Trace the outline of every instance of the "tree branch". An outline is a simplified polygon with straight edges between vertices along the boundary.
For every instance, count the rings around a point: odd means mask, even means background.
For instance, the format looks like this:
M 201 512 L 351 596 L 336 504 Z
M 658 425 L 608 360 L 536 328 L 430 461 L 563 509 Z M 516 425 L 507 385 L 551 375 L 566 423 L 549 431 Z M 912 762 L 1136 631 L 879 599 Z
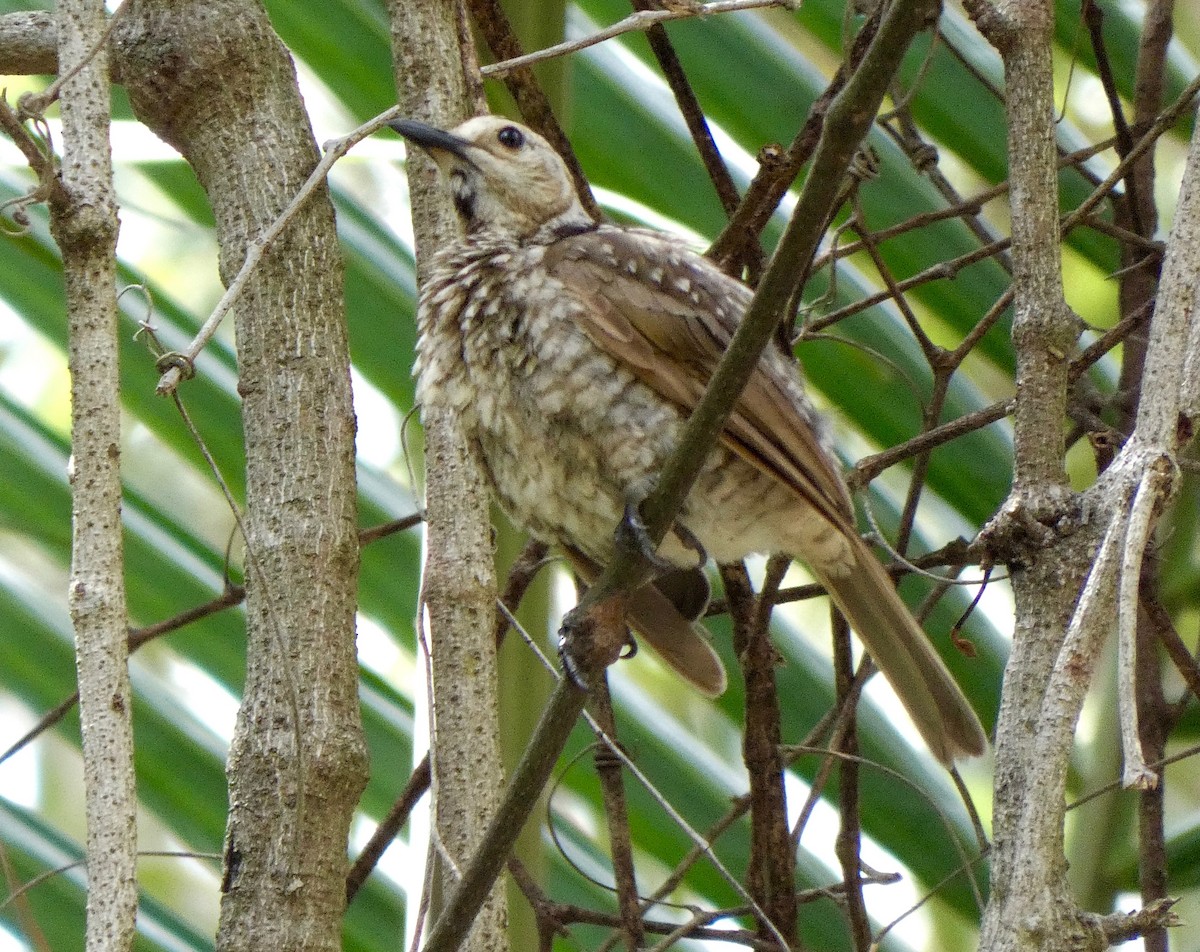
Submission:
M 51 229 L 63 255 L 69 324 L 68 353 L 72 384 L 73 518 L 72 560 L 68 599 L 76 637 L 87 821 L 88 889 L 86 947 L 90 952 L 132 949 L 137 908 L 136 865 L 136 800 L 121 517 L 120 432 L 116 273 L 117 210 L 108 137 L 111 109 L 107 52 L 102 49 L 84 63 L 104 34 L 107 20 L 100 0 L 63 0 L 58 9 L 58 60 L 70 76 L 63 85 L 62 108 L 64 149 L 61 189 L 51 190 Z
M 458 870 L 465 869 L 497 812 L 504 774 L 499 733 L 499 684 L 494 635 L 496 590 L 488 494 L 476 461 L 460 430 L 453 410 L 428 401 L 421 409 L 426 441 L 426 552 L 422 584 L 422 622 L 428 634 L 430 680 L 432 784 L 436 793 L 432 811 L 436 837 Z M 456 0 L 417 3 L 394 0 L 389 4 L 397 86 L 403 114 L 449 128 L 483 108 L 471 93 L 478 88 L 474 50 L 463 39 L 469 36 L 464 6 Z M 458 235 L 458 223 L 432 161 L 414 150 L 407 163 L 416 246 L 418 284 L 424 284 L 432 252 Z M 470 948 L 493 950 L 507 948 L 505 891 L 494 883 L 499 866 L 473 896 L 474 906 L 460 924 L 459 940 L 473 927 Z M 450 869 L 442 869 L 442 886 L 456 895 L 468 886 L 465 878 L 458 881 Z M 447 905 L 435 923 L 434 933 L 450 911 Z

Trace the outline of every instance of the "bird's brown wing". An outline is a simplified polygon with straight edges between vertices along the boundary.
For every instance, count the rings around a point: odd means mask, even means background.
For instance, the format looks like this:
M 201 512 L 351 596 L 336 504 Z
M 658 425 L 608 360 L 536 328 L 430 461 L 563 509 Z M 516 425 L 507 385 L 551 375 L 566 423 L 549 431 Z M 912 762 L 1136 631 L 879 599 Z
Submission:
M 987 739 L 971 706 L 854 527 L 851 499 L 834 462 L 821 445 L 810 411 L 800 395 L 798 372 L 784 360 L 760 360 L 720 436 L 723 444 L 794 491 L 850 540 L 854 569 L 835 573 L 812 566 L 898 693 L 933 752 L 946 764 L 958 756 L 982 753 Z M 641 381 L 688 413 L 696 406 L 750 299 L 750 291 L 709 264 L 662 238 L 605 228 L 559 241 L 547 250 L 546 267 L 583 306 L 578 318 L 581 329 L 599 347 L 633 371 Z M 658 632 L 653 641 L 677 667 L 682 663 L 670 654 L 675 636 Z M 642 629 L 655 631 L 655 622 L 643 620 Z
M 633 371 L 640 380 L 688 413 L 697 405 L 750 300 L 750 290 L 693 253 L 657 235 L 602 229 L 561 240 L 548 249 L 545 266 L 585 306 L 579 318 L 582 329 L 596 345 Z M 753 465 L 790 487 L 816 511 L 844 532 L 855 533 L 850 498 L 835 464 L 823 448 L 805 407 L 797 401 L 798 371 L 780 361 L 760 361 L 730 415 L 721 442 Z

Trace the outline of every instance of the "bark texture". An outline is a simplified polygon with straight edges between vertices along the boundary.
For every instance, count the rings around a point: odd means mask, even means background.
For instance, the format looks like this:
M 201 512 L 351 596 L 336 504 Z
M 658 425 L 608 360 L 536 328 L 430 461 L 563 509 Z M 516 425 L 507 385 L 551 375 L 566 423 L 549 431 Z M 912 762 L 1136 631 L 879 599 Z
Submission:
M 91 56 L 107 25 L 101 0 L 66 0 L 58 8 L 58 60 L 69 70 L 80 67 L 63 85 L 61 100 L 64 145 L 60 188 L 51 193 L 51 227 L 63 257 L 69 324 L 68 358 L 71 373 L 73 478 L 71 574 L 68 599 L 75 632 L 86 796 L 88 889 L 86 943 L 89 952 L 114 952 L 132 948 L 137 906 L 136 863 L 137 847 L 131 692 L 128 674 L 127 626 L 121 516 L 120 427 L 116 245 L 119 228 L 108 135 L 111 108 L 107 51 Z
M 496 590 L 487 489 L 451 409 L 432 403 L 421 407 L 426 443 L 426 551 L 422 587 L 431 683 L 431 754 L 436 838 L 444 852 L 441 885 L 449 892 L 472 856 L 497 807 L 504 780 L 499 737 L 498 680 L 494 630 Z M 397 0 L 390 5 L 398 97 L 405 115 L 448 128 L 482 108 L 477 71 L 463 9 L 457 0 Z M 457 235 L 459 226 L 433 162 L 411 150 L 408 163 L 419 284 L 427 277 L 430 254 Z M 502 885 L 493 885 L 464 947 L 481 952 L 507 948 L 507 906 Z
M 230 805 L 218 949 L 340 950 L 349 821 L 366 778 L 366 755 L 359 717 L 354 642 L 358 552 L 354 457 L 354 426 L 346 335 L 342 312 L 342 268 L 328 195 L 322 188 L 268 251 L 237 307 L 236 329 L 247 460 L 246 538 L 247 680 L 229 761 Z M 242 263 L 245 251 L 300 187 L 318 159 L 290 57 L 273 32 L 261 6 L 249 0 L 140 1 L 125 13 L 116 38 L 125 57 L 128 90 L 140 118 L 188 159 L 209 196 L 217 222 L 222 277 L 227 283 Z

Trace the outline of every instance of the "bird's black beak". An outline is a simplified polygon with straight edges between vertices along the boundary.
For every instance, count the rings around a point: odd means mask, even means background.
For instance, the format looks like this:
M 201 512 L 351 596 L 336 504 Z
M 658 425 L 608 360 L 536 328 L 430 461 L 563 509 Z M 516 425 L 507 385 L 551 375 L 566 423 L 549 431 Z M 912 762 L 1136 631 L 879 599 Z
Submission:
M 430 152 L 443 151 L 468 161 L 467 149 L 470 143 L 452 134 L 422 122 L 406 119 L 396 119 L 387 124 L 407 140 Z

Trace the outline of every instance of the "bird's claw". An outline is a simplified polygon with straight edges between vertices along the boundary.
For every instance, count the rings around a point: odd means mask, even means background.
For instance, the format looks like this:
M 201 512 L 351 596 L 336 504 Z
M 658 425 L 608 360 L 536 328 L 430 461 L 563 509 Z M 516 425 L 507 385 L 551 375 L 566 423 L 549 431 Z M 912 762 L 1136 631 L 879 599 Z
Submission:
M 569 627 L 565 626 L 559 631 L 558 648 L 558 655 L 565 675 L 575 686 L 584 691 L 590 691 L 590 680 L 587 676 L 584 666 L 576 659 L 573 647 L 573 639 L 568 636 Z
M 615 532 L 617 550 L 637 551 L 656 573 L 668 571 L 674 568 L 673 564 L 658 554 L 657 547 L 650 538 L 637 503 L 627 502 L 625 506 L 623 516 Z
M 650 538 L 639 508 L 639 503 L 627 502 L 624 508 L 624 512 L 615 534 L 618 549 L 635 550 L 649 563 L 655 575 L 677 570 L 678 566 L 657 553 L 657 548 Z M 708 561 L 707 552 L 695 534 L 677 520 L 672 526 L 671 531 L 684 547 L 696 553 L 698 558 L 697 567 L 703 567 Z
M 581 652 L 575 627 L 568 619 L 559 630 L 558 645 L 558 652 L 563 671 L 573 684 L 582 690 L 589 692 L 592 680 L 589 674 L 590 666 L 587 659 Z M 632 633 L 626 627 L 625 634 L 625 644 L 619 656 L 622 660 L 634 657 L 638 651 L 638 645 Z
M 708 563 L 708 555 L 703 545 L 695 534 L 677 520 L 672 527 L 672 532 L 683 546 L 696 553 L 698 559 L 696 568 L 702 568 Z

